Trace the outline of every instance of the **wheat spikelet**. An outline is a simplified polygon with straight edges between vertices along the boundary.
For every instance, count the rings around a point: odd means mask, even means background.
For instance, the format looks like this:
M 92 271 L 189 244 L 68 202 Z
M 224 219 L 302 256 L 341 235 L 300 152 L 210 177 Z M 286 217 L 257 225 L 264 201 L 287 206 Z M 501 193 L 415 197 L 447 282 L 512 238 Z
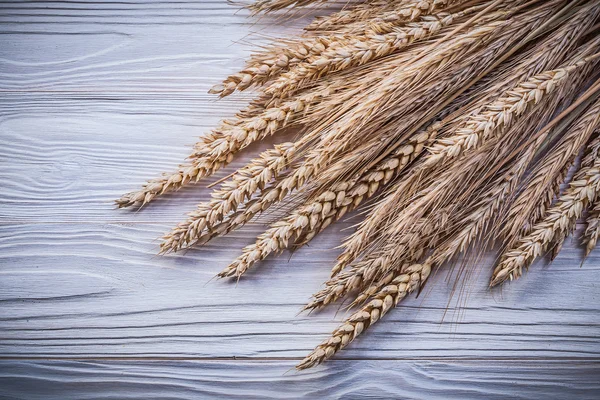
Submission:
M 521 276 L 524 268 L 528 268 L 535 259 L 540 256 L 555 238 L 562 233 L 570 231 L 589 203 L 595 200 L 600 188 L 600 159 L 587 160 L 577 173 L 564 194 L 560 196 L 558 202 L 549 209 L 543 219 L 534 225 L 528 234 L 520 238 L 515 246 L 504 253 L 500 263 L 495 269 L 491 281 L 491 286 L 495 286 L 508 279 L 512 280 Z M 583 145 L 600 124 L 600 101 L 596 101 L 589 109 L 573 126 L 552 152 L 552 163 L 559 165 L 565 162 L 565 155 L 574 153 Z
M 313 367 L 332 357 L 337 352 L 345 347 L 366 329 L 385 315 L 392 307 L 396 305 L 409 294 L 419 289 L 426 281 L 431 271 L 431 266 L 425 262 L 424 264 L 414 264 L 407 267 L 392 280 L 391 284 L 385 287 L 362 309 L 351 316 L 339 327 L 333 332 L 330 338 L 318 346 L 303 360 L 295 367 L 300 370 Z
M 376 16 L 375 24 L 379 21 L 396 24 L 401 22 L 410 21 L 414 21 L 424 15 L 430 15 L 437 11 L 441 10 L 453 5 L 468 2 L 465 0 L 434 0 L 430 1 L 417 0 L 415 1 L 407 1 L 400 4 L 396 9 L 389 11 L 385 11 Z
M 281 201 L 293 190 L 304 185 L 308 176 L 312 176 L 313 171 L 304 165 L 292 170 L 287 174 L 274 181 L 272 185 L 268 185 L 276 176 L 285 171 L 294 155 L 298 153 L 303 146 L 309 144 L 318 132 L 314 132 L 305 136 L 299 141 L 278 146 L 274 149 L 265 151 L 257 158 L 238 171 L 216 191 L 212 193 L 213 199 L 209 202 L 199 204 L 196 210 L 190 214 L 187 220 L 181 223 L 165 236 L 161 245 L 161 252 L 167 252 L 179 250 L 183 247 L 198 243 L 205 243 L 212 238 L 229 232 L 243 225 L 257 214 L 266 210 L 274 204 Z M 234 211 L 258 189 L 262 189 L 260 196 L 249 201 L 241 212 L 233 214 L 229 220 L 221 224 L 227 213 Z
M 301 240 L 303 244 L 309 241 L 319 232 L 357 206 L 366 198 L 372 196 L 380 185 L 388 181 L 399 171 L 422 152 L 425 144 L 434 138 L 437 132 L 435 124 L 426 130 L 416 135 L 394 153 L 373 168 L 365 172 L 358 181 L 340 182 L 334 184 L 335 188 L 327 188 L 313 200 L 309 201 L 303 209 L 293 214 L 302 219 L 306 215 L 311 222 L 309 229 L 302 232 Z M 279 199 L 281 191 L 279 187 L 280 180 L 274 182 L 263 189 L 260 196 L 249 201 L 240 209 L 231 215 L 225 220 L 203 231 L 193 231 L 194 239 L 187 242 L 189 244 L 204 244 L 216 237 L 221 236 L 241 227 L 258 214 L 263 212 Z M 182 232 L 188 232 L 189 225 L 183 224 L 170 234 L 164 246 L 168 250 L 176 243 L 181 241 Z M 291 216 L 276 224 L 284 226 L 291 224 L 297 224 L 295 217 Z M 330 192 L 334 192 L 336 201 L 322 201 L 331 197 Z M 203 219 L 207 214 L 201 214 Z M 343 201 L 341 195 L 344 191 Z

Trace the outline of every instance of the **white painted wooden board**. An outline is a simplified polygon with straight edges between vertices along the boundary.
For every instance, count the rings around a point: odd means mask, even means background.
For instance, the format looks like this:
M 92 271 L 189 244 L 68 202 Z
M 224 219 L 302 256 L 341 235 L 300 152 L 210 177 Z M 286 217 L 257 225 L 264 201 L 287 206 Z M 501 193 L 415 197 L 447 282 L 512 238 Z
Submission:
M 600 288 L 597 282 L 600 254 L 596 252 L 581 266 L 581 250 L 570 242 L 552 265 L 537 264 L 525 278 L 491 293 L 487 288 L 491 258 L 484 259 L 463 295 L 451 297 L 452 287 L 441 273 L 430 280 L 428 293 L 407 301 L 330 363 L 305 373 L 284 373 L 334 329 L 343 315 L 332 310 L 308 316 L 295 314 L 326 278 L 351 220 L 334 225 L 308 248 L 265 261 L 237 285 L 209 280 L 264 228 L 258 223 L 182 255 L 155 257 L 159 237 L 210 193 L 200 185 L 166 197 L 138 213 L 113 209 L 111 200 L 183 160 L 195 138 L 244 105 L 245 95 L 219 101 L 205 93 L 210 86 L 243 64 L 252 31 L 264 37 L 294 31 L 303 21 L 285 22 L 285 27 L 268 18 L 254 20 L 221 0 L 151 2 L 0 2 L 0 306 L 0 398 L 201 398 L 210 397 L 333 398 L 337 397 L 474 398 L 596 398 L 599 392 L 600 330 Z M 268 142 L 253 147 L 214 179 L 225 176 Z

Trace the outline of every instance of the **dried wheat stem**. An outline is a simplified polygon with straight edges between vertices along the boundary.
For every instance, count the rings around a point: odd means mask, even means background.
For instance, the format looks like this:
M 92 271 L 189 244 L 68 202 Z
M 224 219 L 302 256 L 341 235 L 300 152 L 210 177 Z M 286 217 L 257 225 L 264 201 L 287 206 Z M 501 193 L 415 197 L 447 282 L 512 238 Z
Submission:
M 313 367 L 332 357 L 335 353 L 347 346 L 355 338 L 385 315 L 392 307 L 396 305 L 409 294 L 421 288 L 431 273 L 431 264 L 424 264 L 414 264 L 405 268 L 392 280 L 391 284 L 385 287 L 362 309 L 351 316 L 338 328 L 332 334 L 330 338 L 318 346 L 303 360 L 295 367 L 300 370 Z

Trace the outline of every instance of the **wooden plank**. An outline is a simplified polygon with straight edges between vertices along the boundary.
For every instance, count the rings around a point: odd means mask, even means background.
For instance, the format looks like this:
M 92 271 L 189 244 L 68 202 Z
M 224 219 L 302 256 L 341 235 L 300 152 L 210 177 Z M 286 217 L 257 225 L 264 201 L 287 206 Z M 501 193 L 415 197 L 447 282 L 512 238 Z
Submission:
M 82 400 L 114 398 L 123 399 L 278 399 L 321 398 L 368 399 L 390 398 L 438 400 L 499 399 L 596 399 L 600 388 L 598 377 L 600 365 L 596 363 L 538 361 L 534 362 L 511 361 L 490 363 L 486 362 L 462 362 L 382 361 L 332 362 L 327 366 L 300 373 L 291 372 L 284 375 L 291 365 L 287 361 L 111 361 L 91 361 L 0 361 L 0 397 L 7 399 L 36 399 L 59 398 L 63 400 Z
M 301 357 L 328 335 L 344 314 L 334 316 L 335 308 L 327 312 L 296 316 L 301 307 L 326 279 L 337 252 L 334 248 L 339 242 L 339 232 L 330 228 L 319 240 L 290 257 L 288 253 L 261 264 L 238 284 L 209 280 L 235 256 L 261 229 L 261 225 L 253 225 L 201 248 L 179 255 L 160 257 L 151 255 L 156 251 L 155 239 L 169 227 L 159 224 L 75 224 L 50 223 L 2 225 L 0 244 L 0 302 L 0 354 L 13 357 L 100 356 L 173 357 Z M 593 301 L 600 293 L 595 277 L 598 272 L 598 254 L 592 254 L 585 266 L 580 268 L 580 250 L 567 243 L 560 257 L 549 267 L 536 266 L 521 280 L 510 285 L 503 291 L 490 291 L 487 287 L 489 257 L 483 261 L 460 297 L 457 291 L 446 313 L 453 289 L 442 272 L 433 277 L 428 290 L 420 299 L 410 299 L 339 356 L 343 358 L 478 358 L 597 358 L 600 348 L 599 304 Z
M 410 299 L 328 364 L 307 373 L 282 375 L 336 327 L 343 315 L 331 310 L 309 316 L 295 314 L 326 278 L 351 220 L 333 226 L 308 248 L 265 261 L 238 284 L 209 280 L 264 228 L 257 223 L 205 247 L 170 257 L 156 257 L 157 239 L 210 193 L 200 185 L 161 200 L 139 213 L 114 210 L 110 201 L 182 161 L 194 139 L 243 106 L 252 94 L 244 94 L 218 101 L 206 93 L 210 86 L 241 67 L 251 48 L 247 43 L 264 43 L 268 37 L 295 32 L 309 17 L 252 19 L 220 0 L 113 1 L 112 2 L 78 1 L 33 1 L 0 3 L 0 266 L 0 398 L 150 398 L 297 397 L 520 398 L 594 398 L 597 388 L 600 332 L 597 277 L 600 256 L 594 253 L 580 269 L 581 250 L 569 242 L 557 260 L 547 268 L 537 264 L 525 278 L 500 291 L 487 290 L 491 254 L 479 262 L 467 288 L 455 290 L 442 272 L 432 278 L 426 294 Z M 223 177 L 282 136 L 253 147 L 212 179 Z

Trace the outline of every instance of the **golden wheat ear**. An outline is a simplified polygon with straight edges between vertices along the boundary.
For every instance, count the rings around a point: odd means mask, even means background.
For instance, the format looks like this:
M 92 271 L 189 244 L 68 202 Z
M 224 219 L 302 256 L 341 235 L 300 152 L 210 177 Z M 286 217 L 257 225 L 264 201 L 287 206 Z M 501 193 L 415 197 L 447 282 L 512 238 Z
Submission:
M 339 327 L 334 331 L 330 337 L 317 347 L 295 367 L 299 370 L 310 368 L 322 363 L 344 348 L 364 331 L 374 324 L 409 294 L 419 290 L 427 280 L 431 271 L 431 265 L 425 264 L 414 264 L 399 272 L 393 279 L 391 283 L 380 290 L 367 305 L 353 314 Z

